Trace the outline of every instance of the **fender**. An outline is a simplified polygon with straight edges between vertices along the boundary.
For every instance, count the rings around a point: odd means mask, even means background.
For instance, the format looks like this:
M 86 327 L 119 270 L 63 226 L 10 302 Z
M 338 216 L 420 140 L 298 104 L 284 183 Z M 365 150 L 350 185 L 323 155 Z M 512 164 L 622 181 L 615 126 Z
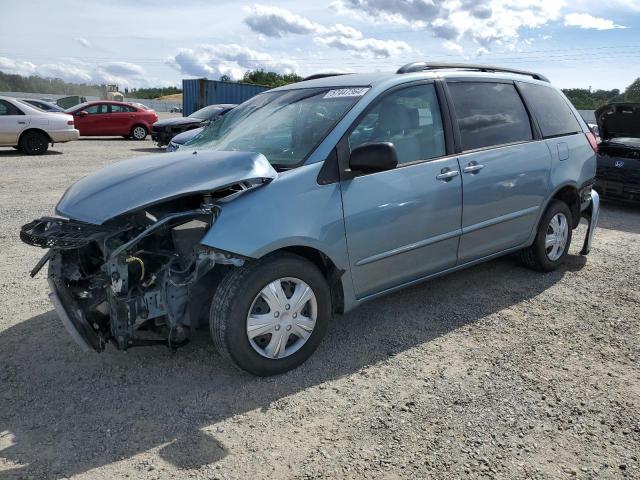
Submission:
M 341 270 L 347 270 L 349 265 L 347 251 L 340 187 L 338 183 L 319 185 L 316 180 L 323 162 L 319 162 L 281 173 L 272 181 L 263 187 L 229 202 L 220 205 L 220 211 L 212 227 L 201 240 L 201 244 L 217 249 L 256 259 L 283 248 L 297 246 L 311 247 L 323 253 Z

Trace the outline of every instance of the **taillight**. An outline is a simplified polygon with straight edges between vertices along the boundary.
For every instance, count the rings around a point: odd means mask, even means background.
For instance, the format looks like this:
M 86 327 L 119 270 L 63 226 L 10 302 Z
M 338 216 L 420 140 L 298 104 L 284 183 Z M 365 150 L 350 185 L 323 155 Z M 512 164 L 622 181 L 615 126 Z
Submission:
M 74 124 L 74 120 L 69 120 L 68 122 L 67 120 L 67 125 L 69 125 L 73 126 Z
M 598 153 L 598 143 L 597 143 L 595 135 L 590 131 L 586 133 L 585 134 L 591 147 L 595 153 Z

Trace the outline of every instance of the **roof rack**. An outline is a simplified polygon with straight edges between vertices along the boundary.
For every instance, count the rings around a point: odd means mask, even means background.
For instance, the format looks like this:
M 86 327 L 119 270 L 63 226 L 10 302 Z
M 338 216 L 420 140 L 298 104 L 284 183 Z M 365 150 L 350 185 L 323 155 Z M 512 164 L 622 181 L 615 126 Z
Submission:
M 339 72 L 341 73 L 322 73 L 314 74 L 306 77 L 301 81 L 304 81 L 318 79 L 336 76 L 345 75 L 349 73 Z
M 484 72 L 500 72 L 517 74 L 529 76 L 537 80 L 549 82 L 548 78 L 538 73 L 527 71 L 487 65 L 456 63 L 442 63 L 420 62 L 413 62 L 405 65 L 398 69 L 396 73 L 400 74 L 424 71 L 427 70 L 454 69 L 474 70 Z

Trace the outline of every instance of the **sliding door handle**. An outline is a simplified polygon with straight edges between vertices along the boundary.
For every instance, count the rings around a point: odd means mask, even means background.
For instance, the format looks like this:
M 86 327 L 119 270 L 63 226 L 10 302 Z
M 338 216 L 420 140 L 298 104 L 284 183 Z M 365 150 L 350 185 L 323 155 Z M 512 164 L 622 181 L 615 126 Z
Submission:
M 442 170 L 440 174 L 436 176 L 437 181 L 438 180 L 445 181 L 449 181 L 453 178 L 460 174 L 458 170 L 451 170 L 447 168 L 446 168 Z
M 470 173 L 474 174 L 478 172 L 484 168 L 484 165 L 479 164 L 475 162 L 470 162 L 463 170 L 464 173 Z

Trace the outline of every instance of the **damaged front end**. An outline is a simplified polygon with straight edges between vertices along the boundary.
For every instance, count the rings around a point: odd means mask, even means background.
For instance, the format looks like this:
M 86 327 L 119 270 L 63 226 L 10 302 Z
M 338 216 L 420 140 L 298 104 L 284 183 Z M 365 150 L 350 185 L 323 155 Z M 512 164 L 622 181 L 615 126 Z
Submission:
M 73 220 L 46 217 L 22 226 L 21 237 L 27 244 L 51 248 L 35 268 L 40 269 L 48 259 L 50 297 L 61 320 L 75 341 L 85 350 L 93 349 L 101 352 L 109 341 L 114 342 L 119 350 L 133 346 L 163 344 L 175 347 L 187 342 L 191 328 L 197 327 L 199 312 L 190 307 L 200 302 L 192 302 L 195 285 L 212 272 L 215 266 L 242 265 L 244 259 L 200 245 L 200 240 L 215 221 L 216 209 L 211 196 L 204 196 L 201 207 L 177 213 L 166 213 L 159 218 L 149 211 L 100 226 Z
M 44 217 L 23 226 L 19 235 L 26 244 L 49 249 L 31 273 L 32 277 L 49 261 L 50 298 L 62 322 L 73 338 L 85 350 L 103 351 L 109 341 L 122 350 L 135 346 L 165 344 L 173 348 L 184 344 L 206 313 L 217 282 L 226 271 L 245 262 L 245 258 L 202 245 L 200 241 L 214 224 L 224 203 L 267 183 L 277 175 L 262 155 L 235 153 L 236 173 L 231 162 L 217 153 L 185 161 L 183 166 L 164 163 L 158 168 L 148 168 L 156 159 L 135 163 L 122 162 L 83 179 L 69 189 L 56 208 L 57 213 L 72 218 Z M 168 196 L 163 199 L 153 179 L 161 170 L 166 174 L 163 187 Z M 227 174 L 204 181 L 201 173 L 210 167 Z M 107 196 L 109 189 L 114 201 L 108 204 L 98 201 L 100 196 Z M 105 185 L 104 174 L 118 180 Z M 184 178 L 193 177 L 193 188 Z M 126 204 L 121 197 L 126 193 Z M 135 207 L 128 211 L 126 205 Z

